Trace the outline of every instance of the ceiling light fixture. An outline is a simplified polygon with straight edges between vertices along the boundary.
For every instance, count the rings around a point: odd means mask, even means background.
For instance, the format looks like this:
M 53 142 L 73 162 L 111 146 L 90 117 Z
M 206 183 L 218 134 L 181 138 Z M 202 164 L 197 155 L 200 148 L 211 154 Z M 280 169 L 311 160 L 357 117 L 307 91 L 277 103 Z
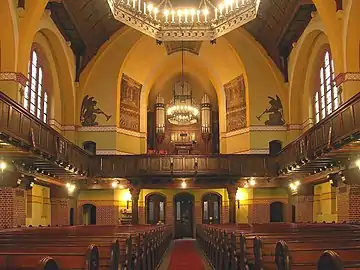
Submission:
M 198 4 L 198 8 L 173 7 L 171 0 L 162 0 L 157 3 L 152 3 L 142 0 L 107 0 L 113 15 L 115 19 L 149 36 L 161 41 L 165 41 L 186 40 L 190 41 L 201 40 L 213 40 L 251 21 L 256 18 L 261 0 L 227 0 L 223 1 L 217 6 L 210 0 L 200 0 Z

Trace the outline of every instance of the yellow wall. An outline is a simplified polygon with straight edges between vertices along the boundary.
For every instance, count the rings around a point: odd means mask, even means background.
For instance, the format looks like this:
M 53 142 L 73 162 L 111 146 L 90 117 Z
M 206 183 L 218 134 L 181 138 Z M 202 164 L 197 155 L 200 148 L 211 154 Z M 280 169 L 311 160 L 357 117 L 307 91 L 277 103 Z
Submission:
M 51 215 L 50 192 L 50 188 L 38 185 L 35 184 L 30 193 L 28 191 L 26 211 L 27 209 L 26 225 L 38 226 L 40 225 L 44 226 L 51 225 Z
M 336 188 L 333 188 L 329 182 L 328 182 L 314 186 L 314 194 L 313 217 L 313 222 L 330 222 L 337 221 L 336 195 Z

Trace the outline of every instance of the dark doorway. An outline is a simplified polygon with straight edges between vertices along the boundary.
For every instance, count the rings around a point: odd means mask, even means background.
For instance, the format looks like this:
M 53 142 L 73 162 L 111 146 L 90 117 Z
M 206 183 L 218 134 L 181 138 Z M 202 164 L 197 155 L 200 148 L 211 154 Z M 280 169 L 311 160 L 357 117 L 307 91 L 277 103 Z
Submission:
M 220 218 L 221 196 L 215 193 L 209 193 L 204 196 L 202 200 L 202 223 L 205 224 L 220 224 Z
M 292 205 L 292 223 L 296 223 L 296 206 L 294 205 Z
M 69 218 L 69 222 L 72 227 L 74 224 L 74 208 L 70 208 Z
M 271 156 L 276 156 L 282 149 L 282 142 L 278 140 L 274 140 L 269 142 L 269 152 Z
M 174 207 L 175 227 L 175 238 L 193 237 L 193 220 L 194 196 L 188 193 L 180 193 L 174 196 Z
M 83 206 L 83 224 L 86 225 L 95 225 L 96 223 L 96 206 L 95 206 L 91 204 L 86 204 L 84 205 Z
M 147 224 L 151 224 L 154 225 L 159 223 L 160 222 L 164 224 L 165 224 L 165 217 L 166 199 L 163 195 L 159 194 L 151 194 L 146 197 L 146 206 L 147 220 Z
M 283 222 L 283 203 L 279 202 L 274 202 L 270 204 L 270 222 Z

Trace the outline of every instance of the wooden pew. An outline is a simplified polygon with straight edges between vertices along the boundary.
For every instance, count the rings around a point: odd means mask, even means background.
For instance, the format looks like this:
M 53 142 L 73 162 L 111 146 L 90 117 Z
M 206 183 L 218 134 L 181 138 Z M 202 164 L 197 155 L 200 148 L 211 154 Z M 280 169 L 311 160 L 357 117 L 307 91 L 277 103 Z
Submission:
M 99 255 L 97 247 L 94 245 L 90 245 L 87 249 L 83 249 L 71 250 L 74 252 L 65 252 L 57 250 L 48 249 L 45 251 L 38 250 L 35 248 L 25 251 L 21 252 L 16 250 L 7 252 L 0 252 L 0 269 L 12 270 L 30 267 L 34 267 L 36 265 L 45 257 L 49 256 L 53 258 L 57 261 L 59 266 L 62 270 L 69 269 L 99 270 Z
M 324 246 L 330 246 L 330 244 L 322 245 L 320 241 L 318 244 L 310 243 L 306 243 L 302 246 L 295 246 L 293 247 L 290 243 L 289 245 L 284 241 L 279 241 L 276 246 L 275 255 L 275 260 L 277 269 L 282 270 L 301 270 L 310 269 L 308 270 L 318 269 L 318 258 L 321 257 L 324 250 Z M 345 265 L 352 266 L 356 266 L 355 268 L 359 269 L 360 263 L 360 246 L 358 245 L 340 246 L 336 241 L 333 245 L 333 251 L 337 253 L 342 259 Z

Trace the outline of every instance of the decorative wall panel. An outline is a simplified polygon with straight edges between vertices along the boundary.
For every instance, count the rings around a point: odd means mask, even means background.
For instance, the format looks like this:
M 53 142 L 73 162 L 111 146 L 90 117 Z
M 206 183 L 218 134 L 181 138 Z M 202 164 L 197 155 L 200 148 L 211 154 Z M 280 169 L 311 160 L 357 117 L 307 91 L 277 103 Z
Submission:
M 247 123 L 246 108 L 247 104 L 246 103 L 246 93 L 244 77 L 245 76 L 241 75 L 224 85 L 225 94 L 226 96 L 226 121 L 227 133 L 232 131 L 241 129 L 246 127 Z
M 140 96 L 142 85 L 123 73 L 121 84 L 120 112 L 120 128 L 140 132 Z

